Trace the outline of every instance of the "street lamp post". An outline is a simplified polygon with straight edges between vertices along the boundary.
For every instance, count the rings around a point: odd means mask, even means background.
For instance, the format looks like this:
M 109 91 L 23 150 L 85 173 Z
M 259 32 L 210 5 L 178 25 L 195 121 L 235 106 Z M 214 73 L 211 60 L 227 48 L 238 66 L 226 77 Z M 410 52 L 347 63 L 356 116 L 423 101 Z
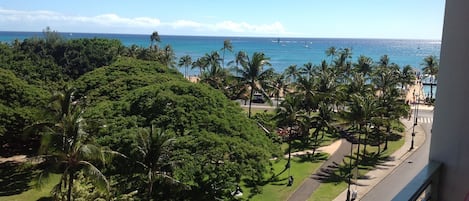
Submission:
M 415 131 L 415 126 L 417 126 L 418 116 L 418 112 L 419 100 L 420 102 L 419 95 L 421 94 L 417 94 L 417 103 L 414 109 L 415 109 L 414 114 L 414 122 L 413 126 L 412 131 L 411 146 L 410 149 L 411 151 L 414 147 L 414 143 Z

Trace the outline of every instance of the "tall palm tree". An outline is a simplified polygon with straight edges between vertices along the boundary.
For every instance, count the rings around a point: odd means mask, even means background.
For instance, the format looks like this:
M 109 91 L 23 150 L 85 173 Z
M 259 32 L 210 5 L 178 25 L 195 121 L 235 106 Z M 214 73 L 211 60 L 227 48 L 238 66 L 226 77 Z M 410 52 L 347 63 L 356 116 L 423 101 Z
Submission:
M 269 57 L 266 57 L 264 53 L 254 52 L 251 58 L 247 56 L 245 61 L 240 61 L 242 68 L 237 68 L 236 70 L 239 75 L 243 83 L 249 85 L 250 89 L 249 109 L 248 116 L 251 117 L 251 112 L 252 98 L 255 91 L 260 93 L 267 98 L 268 96 L 262 88 L 263 82 L 267 81 L 273 73 L 273 69 L 271 68 L 264 70 L 264 66 L 270 66 Z
M 110 158 L 110 155 L 116 153 L 105 149 L 91 142 L 91 135 L 84 131 L 85 121 L 82 117 L 83 110 L 80 101 L 73 100 L 73 93 L 74 89 L 67 87 L 64 92 L 55 93 L 52 99 L 50 106 L 54 112 L 55 118 L 48 121 L 35 124 L 27 129 L 40 130 L 42 136 L 40 150 L 40 155 L 45 159 L 44 163 L 47 167 L 40 173 L 40 178 L 47 177 L 51 171 L 62 171 L 62 175 L 60 181 L 53 189 L 53 193 L 55 197 L 62 196 L 63 200 L 63 194 L 66 190 L 66 200 L 72 200 L 72 191 L 75 178 L 80 171 L 93 181 L 97 187 L 101 187 L 109 190 L 109 183 L 102 173 L 92 162 L 99 162 L 103 163 Z
M 222 67 L 225 68 L 225 52 L 227 49 L 230 53 L 231 52 L 233 51 L 233 47 L 231 41 L 227 39 L 223 41 L 225 42 L 224 43 L 223 48 L 220 49 L 223 51 L 222 60 Z
M 301 118 L 303 115 L 300 104 L 301 104 L 301 99 L 297 97 L 293 96 L 286 96 L 284 101 L 280 105 L 280 107 L 276 108 L 276 113 L 273 119 L 277 121 L 277 125 L 283 129 L 288 131 L 288 135 L 287 138 L 289 146 L 288 151 L 288 161 L 286 167 L 285 165 L 285 170 L 290 168 L 291 154 L 291 142 L 293 138 L 293 135 L 297 133 L 298 131 L 299 125 L 301 122 Z
M 198 68 L 199 68 L 199 77 L 203 76 L 202 75 L 202 71 L 203 73 L 208 66 L 209 65 L 207 61 L 202 57 L 203 58 L 198 58 L 197 60 L 192 63 L 191 69 Z
M 150 38 L 151 42 L 150 48 L 155 48 L 156 51 L 158 48 L 158 46 L 154 43 L 158 43 L 162 41 L 161 40 L 159 35 L 157 31 L 155 31 L 151 34 Z
M 277 104 L 276 107 L 280 106 L 279 105 L 279 98 L 282 92 L 284 97 L 288 90 L 288 84 L 285 77 L 286 77 L 285 74 L 281 73 L 283 74 L 275 74 L 273 80 L 272 85 L 273 93 L 277 101 L 276 104 Z
M 228 62 L 228 66 L 229 65 L 235 64 L 234 68 L 238 68 L 242 61 L 243 62 L 247 60 L 247 56 L 246 52 L 242 51 L 238 51 L 240 52 L 235 53 L 235 56 L 233 61 Z
M 334 128 L 331 124 L 333 120 L 333 114 L 332 107 L 330 107 L 330 105 L 325 102 L 322 102 L 318 104 L 318 108 L 319 112 L 318 115 L 314 116 L 312 119 L 315 130 L 314 129 L 313 136 L 314 140 L 313 141 L 313 153 L 312 153 L 314 156 L 316 149 L 320 144 L 319 140 L 318 139 L 320 133 L 322 133 L 320 140 L 324 138 L 324 133 L 326 132 L 331 133 L 335 129 Z
M 148 129 L 139 128 L 138 136 L 137 140 L 138 146 L 138 150 L 140 154 L 141 158 L 136 162 L 144 168 L 146 177 L 147 189 L 147 200 L 152 200 L 153 194 L 154 184 L 158 179 L 162 179 L 167 181 L 171 183 L 179 183 L 171 175 L 171 164 L 170 157 L 172 145 L 175 140 L 172 136 L 167 134 L 166 132 L 161 129 L 156 129 L 152 126 Z
M 306 76 L 307 79 L 311 79 L 312 76 L 313 78 L 315 71 L 315 69 L 312 63 L 310 62 L 307 63 L 303 65 L 304 66 L 299 69 L 299 73 L 304 76 Z
M 175 53 L 171 45 L 166 45 L 164 49 L 160 52 L 159 61 L 164 65 L 171 68 L 175 67 L 175 60 L 176 58 Z
M 291 83 L 295 81 L 296 81 L 297 77 L 300 75 L 299 68 L 298 70 L 297 65 L 294 64 L 289 66 L 285 69 L 284 73 L 286 77 L 289 81 Z
M 421 64 L 424 66 L 422 70 L 423 70 L 424 74 L 428 75 L 430 78 L 430 88 L 431 86 L 430 95 L 430 101 L 434 100 L 433 99 L 433 87 L 434 83 L 437 79 L 437 77 L 439 66 L 438 61 L 436 56 L 432 55 L 431 55 L 424 58 L 424 63 Z
M 184 76 L 187 77 L 188 71 L 188 66 L 191 65 L 192 65 L 192 60 L 190 56 L 191 55 L 184 55 L 186 56 L 181 57 L 179 61 L 178 66 L 180 67 L 184 66 L 185 67 L 185 71 Z
M 378 105 L 376 99 L 373 94 L 367 94 L 363 95 L 357 94 L 350 94 L 350 100 L 348 106 L 348 110 L 342 112 L 341 115 L 346 121 L 350 122 L 358 134 L 359 138 L 358 139 L 359 146 L 358 147 L 358 153 L 360 152 L 361 134 L 365 134 L 364 153 L 366 152 L 366 144 L 367 144 L 366 140 L 368 136 L 368 132 L 372 119 L 376 116 Z
M 311 112 L 317 108 L 317 102 L 318 104 L 317 96 L 316 91 L 317 93 L 316 86 L 317 86 L 314 79 L 308 79 L 302 76 L 299 76 L 297 80 L 298 81 L 294 83 L 295 92 L 294 93 L 295 96 L 301 97 L 303 110 L 304 108 L 308 115 L 311 115 Z
M 372 73 L 373 69 L 373 62 L 372 58 L 362 55 L 360 55 L 358 59 L 356 64 L 354 64 L 354 68 L 355 72 L 361 73 L 366 77 L 370 75 Z
M 330 58 L 330 62 L 332 65 L 332 62 L 334 59 L 337 53 L 337 49 L 333 46 L 329 47 L 325 52 L 327 57 L 328 55 Z
M 221 67 L 220 62 L 221 61 L 220 56 L 217 51 L 212 51 L 211 54 L 205 54 L 205 56 L 201 58 L 201 59 L 206 66 L 206 70 L 202 73 L 201 78 L 200 76 L 202 82 L 205 82 L 209 84 L 213 87 L 217 89 L 223 89 L 222 85 L 225 80 L 227 74 L 226 70 Z
M 415 72 L 413 68 L 409 65 L 405 65 L 400 72 L 400 81 L 401 89 L 404 89 L 405 86 L 413 83 L 415 79 Z
M 390 59 L 389 59 L 388 55 L 383 55 L 379 58 L 381 59 L 378 61 L 378 66 L 381 67 L 388 67 Z

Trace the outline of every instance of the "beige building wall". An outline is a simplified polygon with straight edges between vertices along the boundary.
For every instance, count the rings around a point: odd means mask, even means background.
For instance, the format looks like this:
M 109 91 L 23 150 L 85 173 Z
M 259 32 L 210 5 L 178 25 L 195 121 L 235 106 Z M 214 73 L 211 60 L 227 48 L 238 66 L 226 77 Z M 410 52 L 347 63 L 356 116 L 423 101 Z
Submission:
M 438 76 L 438 86 L 432 133 L 432 138 L 430 152 L 430 160 L 438 161 L 443 163 L 443 170 L 441 176 L 441 181 L 439 190 L 440 198 L 431 200 L 448 201 L 460 201 L 469 200 L 469 0 L 446 0 L 445 16 L 440 61 L 440 68 Z

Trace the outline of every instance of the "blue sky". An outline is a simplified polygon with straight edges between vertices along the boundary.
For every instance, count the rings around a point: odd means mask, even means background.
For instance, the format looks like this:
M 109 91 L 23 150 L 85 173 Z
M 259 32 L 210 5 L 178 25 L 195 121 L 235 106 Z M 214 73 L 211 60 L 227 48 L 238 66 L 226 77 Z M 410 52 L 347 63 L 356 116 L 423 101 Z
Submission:
M 279 37 L 352 38 L 398 38 L 421 39 L 441 39 L 445 0 L 290 0 L 242 0 L 230 1 L 196 0 L 74 0 L 1 0 L 0 5 L 0 31 L 40 31 L 48 26 L 60 32 L 126 33 L 149 34 L 154 31 L 158 31 L 162 35 L 258 36 Z

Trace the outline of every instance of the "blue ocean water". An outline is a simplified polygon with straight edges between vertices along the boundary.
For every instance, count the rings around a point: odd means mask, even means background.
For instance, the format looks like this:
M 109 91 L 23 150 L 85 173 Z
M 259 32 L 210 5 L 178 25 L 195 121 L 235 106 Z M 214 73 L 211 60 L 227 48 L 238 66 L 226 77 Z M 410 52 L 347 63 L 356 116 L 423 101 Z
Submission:
M 299 66 L 309 62 L 319 65 L 322 60 L 331 61 L 325 54 L 326 49 L 332 46 L 339 48 L 352 48 L 352 60 L 355 61 L 361 54 L 370 57 L 376 62 L 381 56 L 386 54 L 390 58 L 390 62 L 398 64 L 400 66 L 410 65 L 416 69 L 420 70 L 422 68 L 423 58 L 429 55 L 435 55 L 439 57 L 440 53 L 441 41 L 437 40 L 416 40 L 394 39 L 351 39 L 329 38 L 303 38 L 233 37 L 188 36 L 175 36 L 161 35 L 161 46 L 168 44 L 172 46 L 178 58 L 187 54 L 194 60 L 212 51 L 219 51 L 223 46 L 223 40 L 230 39 L 233 46 L 233 52 L 225 52 L 225 63 L 234 59 L 234 54 L 239 51 L 245 51 L 250 55 L 254 52 L 264 52 L 266 56 L 270 57 L 272 66 L 277 72 L 281 72 L 289 66 L 295 64 Z M 64 37 L 72 39 L 75 38 L 91 38 L 95 37 L 102 38 L 119 39 L 124 45 L 129 46 L 134 44 L 143 47 L 148 47 L 150 44 L 150 35 L 116 34 L 82 33 L 62 33 Z M 0 32 L 0 41 L 5 42 L 11 42 L 16 39 L 21 40 L 32 37 L 42 37 L 42 32 Z M 197 69 L 189 72 L 194 75 L 198 74 Z

